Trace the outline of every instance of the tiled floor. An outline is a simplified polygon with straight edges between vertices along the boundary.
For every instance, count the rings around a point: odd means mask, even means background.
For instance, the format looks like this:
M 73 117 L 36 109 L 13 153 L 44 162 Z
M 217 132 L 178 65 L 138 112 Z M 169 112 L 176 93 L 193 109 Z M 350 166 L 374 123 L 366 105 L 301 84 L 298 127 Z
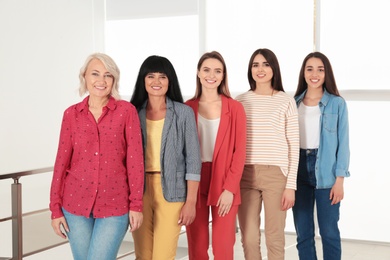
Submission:
M 376 243 L 360 241 L 342 241 L 343 253 L 343 260 L 390 260 L 390 245 L 385 243 Z M 66 244 L 39 254 L 24 258 L 24 259 L 29 260 L 55 259 L 58 260 L 72 260 L 69 244 Z M 295 234 L 286 234 L 286 251 L 285 260 L 298 260 L 297 252 L 295 246 Z M 182 234 L 179 240 L 179 245 L 176 260 L 187 260 L 187 244 L 185 234 Z M 238 232 L 235 248 L 235 260 L 244 260 L 244 257 L 240 240 L 240 235 Z M 120 253 L 130 252 L 133 248 L 132 239 L 130 233 L 126 237 Z M 322 249 L 319 239 L 317 245 L 318 259 L 322 259 L 321 251 Z M 133 260 L 135 259 L 134 255 L 130 255 L 119 259 L 129 260 Z M 264 242 L 262 241 L 263 259 L 267 259 L 266 255 Z M 212 255 L 210 249 L 208 254 Z M 213 259 L 211 255 L 210 259 Z
M 380 244 L 376 243 L 359 241 L 342 241 L 342 247 L 343 253 L 342 260 L 390 260 L 390 244 L 386 244 L 384 243 Z M 296 238 L 295 234 L 286 234 L 285 257 L 286 260 L 299 260 L 298 255 L 296 248 Z M 234 259 L 237 260 L 245 260 L 244 255 L 241 244 L 240 238 L 240 234 L 238 232 L 234 251 L 235 252 Z M 317 239 L 317 252 L 318 259 L 322 259 L 322 248 L 321 244 L 320 239 Z M 264 239 L 262 239 L 261 247 L 263 259 L 268 259 L 266 255 L 266 249 Z M 214 259 L 212 257 L 211 248 L 209 251 L 210 259 Z M 176 258 L 182 260 L 187 260 L 189 257 L 184 257 L 182 258 Z M 264 234 L 262 234 L 262 238 L 264 238 Z M 180 243 L 185 243 L 180 241 Z

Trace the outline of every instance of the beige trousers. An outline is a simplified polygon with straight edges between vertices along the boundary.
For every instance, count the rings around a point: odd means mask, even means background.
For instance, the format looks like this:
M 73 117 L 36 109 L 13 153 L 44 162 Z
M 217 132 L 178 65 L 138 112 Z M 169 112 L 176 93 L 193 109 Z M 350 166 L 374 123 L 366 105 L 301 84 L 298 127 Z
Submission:
M 264 215 L 265 219 L 264 226 L 268 260 L 284 260 L 284 254 L 285 238 L 284 234 L 286 215 L 286 211 L 281 211 L 282 199 L 282 195 L 286 185 L 287 179 L 283 174 L 279 167 L 267 165 L 245 165 L 243 174 L 240 185 L 242 202 L 239 208 L 238 215 L 239 222 L 245 259 L 249 260 L 256 259 L 262 259 L 260 244 L 261 238 L 260 226 L 261 222 L 260 216 L 263 204 L 264 206 Z

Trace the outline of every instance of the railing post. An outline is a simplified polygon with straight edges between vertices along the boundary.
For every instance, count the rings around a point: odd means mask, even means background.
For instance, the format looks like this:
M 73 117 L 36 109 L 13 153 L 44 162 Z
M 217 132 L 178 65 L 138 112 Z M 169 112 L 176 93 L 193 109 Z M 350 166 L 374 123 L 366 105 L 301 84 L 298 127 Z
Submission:
M 23 252 L 22 229 L 22 190 L 21 183 L 19 183 L 19 177 L 14 177 L 14 182 L 11 186 L 11 190 L 12 196 L 11 195 L 12 205 L 12 236 L 13 260 L 22 260 Z

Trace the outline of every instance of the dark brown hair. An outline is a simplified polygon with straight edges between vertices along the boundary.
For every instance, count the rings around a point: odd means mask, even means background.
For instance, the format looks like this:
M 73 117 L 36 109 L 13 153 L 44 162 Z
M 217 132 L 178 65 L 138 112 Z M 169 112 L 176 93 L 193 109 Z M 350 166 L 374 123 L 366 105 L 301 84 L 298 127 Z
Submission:
M 294 96 L 298 96 L 304 92 L 308 87 L 304 74 L 307 61 L 311 58 L 318 58 L 322 61 L 324 65 L 325 75 L 325 80 L 323 84 L 323 88 L 329 93 L 338 96 L 340 96 L 336 83 L 332 68 L 332 67 L 328 58 L 323 54 L 319 52 L 312 52 L 307 55 L 303 60 L 299 76 L 297 89 Z
M 277 57 L 276 56 L 271 50 L 264 48 L 260 48 L 262 49 L 257 49 L 252 55 L 249 61 L 248 68 L 248 79 L 250 87 L 250 88 L 253 92 L 256 88 L 256 83 L 252 75 L 252 68 L 253 62 L 256 56 L 258 55 L 262 55 L 266 60 L 269 64 L 273 71 L 273 76 L 271 81 L 271 85 L 273 89 L 278 91 L 282 91 L 284 92 L 281 75 L 280 69 Z

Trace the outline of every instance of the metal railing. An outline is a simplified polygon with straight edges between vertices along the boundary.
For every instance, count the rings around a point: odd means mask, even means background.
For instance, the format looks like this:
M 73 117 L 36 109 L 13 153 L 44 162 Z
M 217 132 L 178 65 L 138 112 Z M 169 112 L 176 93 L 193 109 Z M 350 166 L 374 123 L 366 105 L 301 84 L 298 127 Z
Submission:
M 13 183 L 11 185 L 11 195 L 12 213 L 10 217 L 1 218 L 0 223 L 8 221 L 12 221 L 12 257 L 8 257 L 0 255 L 0 260 L 22 260 L 22 258 L 45 251 L 64 244 L 68 243 L 68 240 L 63 240 L 56 236 L 54 232 L 50 232 L 51 236 L 50 240 L 51 242 L 43 246 L 42 245 L 37 249 L 31 249 L 26 252 L 23 249 L 23 218 L 35 216 L 41 217 L 45 214 L 49 215 L 49 209 L 43 209 L 31 212 L 25 213 L 22 212 L 22 185 L 20 182 L 20 178 L 25 176 L 41 174 L 51 172 L 53 171 L 53 167 L 43 168 L 6 174 L 0 174 L 0 180 L 13 179 Z M 117 259 L 121 259 L 127 256 L 134 255 L 134 250 L 124 250 L 126 251 L 118 254 Z M 180 234 L 181 235 L 187 233 L 183 229 Z M 51 229 L 50 225 L 46 225 Z M 45 218 L 49 218 L 47 215 Z
M 11 217 L 8 217 L 0 219 L 0 222 L 3 222 L 11 220 L 12 222 L 12 258 L 6 258 L 0 256 L 2 259 L 6 259 L 21 260 L 23 256 L 23 224 L 22 217 L 23 219 L 22 206 L 22 185 L 19 181 L 20 178 L 24 176 L 40 174 L 49 172 L 53 171 L 53 167 L 48 167 L 32 170 L 12 173 L 6 174 L 0 174 L 0 180 L 11 179 L 14 181 L 11 185 L 11 195 L 12 213 Z M 53 247 L 45 248 L 39 251 L 43 251 Z M 33 213 L 28 213 L 27 215 Z

